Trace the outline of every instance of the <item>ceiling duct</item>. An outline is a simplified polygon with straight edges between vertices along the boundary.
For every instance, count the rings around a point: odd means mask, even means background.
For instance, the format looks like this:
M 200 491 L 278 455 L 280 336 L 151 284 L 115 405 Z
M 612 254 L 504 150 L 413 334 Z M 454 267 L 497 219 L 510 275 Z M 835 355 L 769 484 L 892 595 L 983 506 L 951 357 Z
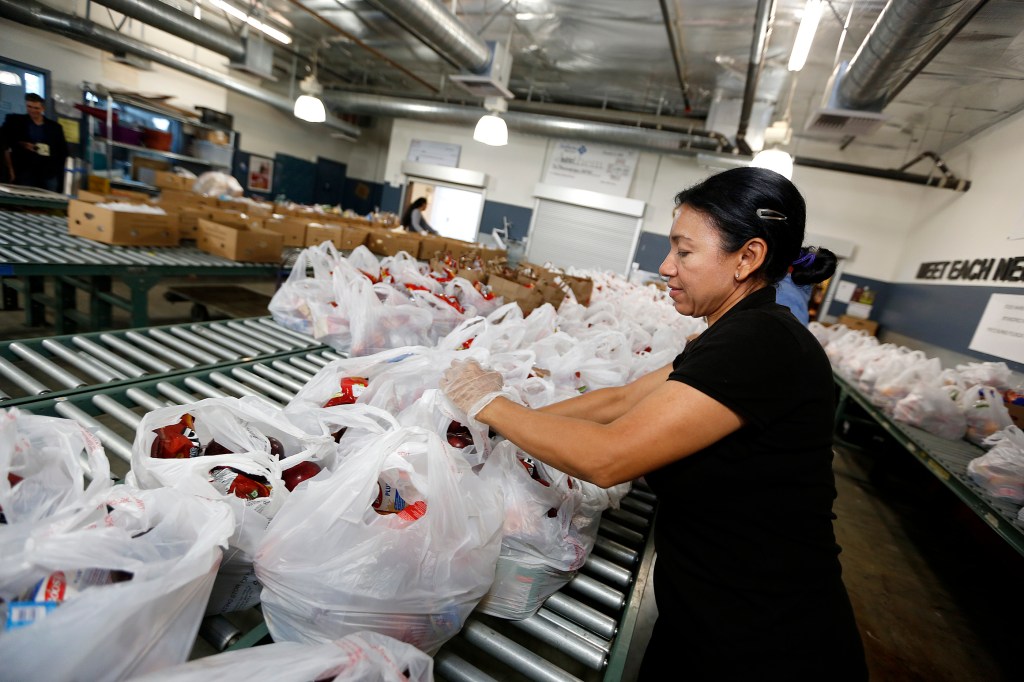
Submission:
M 987 0 L 889 0 L 848 66 L 839 65 L 827 85 L 823 105 L 808 121 L 806 130 L 845 136 L 867 134 L 877 129 L 884 120 L 880 113 L 959 31 Z
M 474 96 L 482 98 L 493 97 L 514 98 L 513 93 L 508 88 L 512 58 L 505 46 L 495 41 L 482 41 L 478 36 L 467 29 L 458 18 L 434 0 L 368 0 L 369 4 L 378 8 L 413 35 L 462 72 L 449 77 L 453 82 Z
M 293 99 L 273 93 L 261 87 L 241 80 L 126 36 L 83 18 L 57 11 L 32 0 L 0 0 L 0 17 L 42 30 L 57 33 L 104 51 L 115 53 L 121 52 L 131 54 L 179 71 L 264 103 L 284 112 L 291 116 L 293 112 Z M 354 138 L 360 134 L 359 128 L 329 116 L 325 124 Z
M 238 38 L 223 32 L 158 0 L 95 0 L 100 4 L 153 27 L 229 58 L 231 67 L 262 78 L 273 80 L 273 47 L 257 32 L 249 32 L 246 38 Z
M 493 59 L 491 51 L 486 43 L 466 28 L 458 18 L 434 0 L 368 0 L 369 4 L 381 10 L 417 38 L 427 45 L 440 56 L 457 68 L 476 74 L 484 73 Z
M 233 62 L 242 62 L 246 56 L 246 48 L 243 40 L 225 33 L 199 20 L 157 0 L 94 0 L 98 3 L 131 18 L 229 58 Z
M 500 43 L 488 41 L 487 45 L 491 51 L 492 56 L 487 68 L 480 74 L 469 74 L 463 73 L 450 76 L 450 80 L 474 96 L 482 98 L 491 97 L 501 97 L 513 100 L 514 95 L 508 88 L 511 71 L 512 59 L 508 52 Z
M 607 124 L 574 119 L 509 111 L 501 115 L 509 129 L 520 133 L 604 143 L 667 153 L 695 153 L 700 150 L 721 152 L 728 149 L 728 141 L 714 134 L 674 133 L 623 125 Z M 437 102 L 388 97 L 367 94 L 333 91 L 323 94 L 324 102 L 343 112 L 359 115 L 381 116 L 459 125 L 474 125 L 480 116 L 479 107 L 469 107 Z

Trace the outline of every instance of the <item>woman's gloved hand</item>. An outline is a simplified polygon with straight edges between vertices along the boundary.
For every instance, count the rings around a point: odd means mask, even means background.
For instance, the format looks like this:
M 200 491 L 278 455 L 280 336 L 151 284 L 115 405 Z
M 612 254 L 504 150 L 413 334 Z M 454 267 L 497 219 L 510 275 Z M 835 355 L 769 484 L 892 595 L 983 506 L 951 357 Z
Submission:
M 502 375 L 498 371 L 486 370 L 475 360 L 455 360 L 443 374 L 439 384 L 441 390 L 455 406 L 473 418 L 496 397 L 505 395 Z

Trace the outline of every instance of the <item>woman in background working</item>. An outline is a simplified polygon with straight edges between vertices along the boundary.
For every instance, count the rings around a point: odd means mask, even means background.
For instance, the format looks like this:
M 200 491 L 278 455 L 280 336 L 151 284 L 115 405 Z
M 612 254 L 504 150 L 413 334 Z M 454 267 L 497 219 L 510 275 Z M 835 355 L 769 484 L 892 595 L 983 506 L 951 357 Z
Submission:
M 607 487 L 644 476 L 660 501 L 655 533 L 654 588 L 659 614 L 638 679 L 737 680 L 867 680 L 861 640 L 842 578 L 831 508 L 836 492 L 831 466 L 834 387 L 830 363 L 812 334 L 775 300 L 775 286 L 792 267 L 794 274 L 808 269 L 804 251 L 805 202 L 795 186 L 780 174 L 761 168 L 738 168 L 718 174 L 676 195 L 677 211 L 670 235 L 671 251 L 660 268 L 678 313 L 705 318 L 709 327 L 669 365 L 622 387 L 598 390 L 534 411 L 505 397 L 502 376 L 471 361 L 453 363 L 440 385 L 452 402 L 536 458 L 571 475 Z
M 407 230 L 422 234 L 438 234 L 427 221 L 423 214 L 426 209 L 428 202 L 425 197 L 420 197 L 413 201 L 406 210 L 402 216 L 401 225 Z

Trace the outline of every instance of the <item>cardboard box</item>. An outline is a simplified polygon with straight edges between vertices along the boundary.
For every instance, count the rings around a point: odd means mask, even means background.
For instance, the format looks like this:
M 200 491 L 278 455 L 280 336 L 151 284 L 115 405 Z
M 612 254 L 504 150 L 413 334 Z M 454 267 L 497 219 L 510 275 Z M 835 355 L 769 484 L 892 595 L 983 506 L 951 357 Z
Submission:
M 460 268 L 455 275 L 458 277 L 463 278 L 471 282 L 477 282 L 486 283 L 487 281 L 488 275 L 484 270 L 474 269 Z
M 211 216 L 208 207 L 196 206 L 178 206 L 176 207 L 164 207 L 172 216 L 176 216 L 180 237 L 184 239 L 198 240 L 199 236 L 199 219 L 211 220 Z
M 199 237 L 197 245 L 201 250 L 233 260 L 247 262 L 279 262 L 282 256 L 283 238 L 280 234 L 257 227 L 233 226 L 220 224 L 209 220 L 199 219 Z
M 211 206 L 207 209 L 211 216 L 210 220 L 219 224 L 238 227 L 254 227 L 261 228 L 264 219 L 236 211 L 216 208 Z
M 128 190 L 112 187 L 108 195 L 115 201 L 123 201 L 131 203 L 148 203 L 153 198 L 149 193 Z
M 172 167 L 170 162 L 164 159 L 156 159 L 140 156 L 136 156 L 132 159 L 131 166 L 131 179 L 151 185 L 161 186 L 156 183 L 157 173 L 169 171 Z
M 304 246 L 315 246 L 329 240 L 336 248 L 341 249 L 342 236 L 344 228 L 339 225 L 310 222 L 306 225 Z M 294 221 L 299 219 L 292 218 Z
M 403 251 L 415 257 L 419 254 L 420 241 L 418 236 L 403 232 L 396 232 L 373 230 L 367 235 L 366 245 L 373 254 L 384 256 L 393 256 Z
M 584 306 L 589 306 L 590 301 L 593 291 L 593 282 L 591 279 L 564 274 L 558 275 L 566 285 L 570 288 L 578 303 Z
M 478 246 L 474 243 L 451 239 L 445 239 L 445 244 L 446 250 L 457 262 L 464 257 L 474 253 L 478 250 Z
M 503 297 L 506 303 L 514 301 L 518 303 L 524 314 L 527 315 L 545 302 L 542 293 L 535 288 L 531 288 L 517 282 L 511 281 L 499 276 L 491 274 L 488 279 L 488 285 L 494 295 Z
M 420 235 L 420 244 L 419 253 L 415 254 L 419 260 L 424 260 L 428 261 L 436 256 L 439 252 L 443 254 L 447 249 L 447 239 L 434 235 Z
M 158 246 L 178 246 L 179 234 L 176 224 L 171 216 L 117 211 L 111 209 L 98 207 L 94 204 L 78 200 L 70 200 L 68 207 L 68 231 L 70 235 L 78 236 L 113 245 Z
M 1024 429 L 1024 405 L 1003 401 L 1008 411 L 1013 424 L 1019 428 Z
M 263 228 L 277 233 L 282 235 L 284 246 L 306 246 L 306 242 L 307 220 L 300 218 L 282 216 L 274 218 L 263 218 Z
M 163 189 L 157 200 L 161 205 L 166 204 L 180 204 L 194 206 L 205 206 L 211 208 L 217 207 L 217 199 L 215 198 L 189 191 L 168 189 Z
M 365 244 L 371 233 L 371 229 L 366 227 L 346 225 L 342 227 L 341 239 L 341 243 L 335 245 L 342 250 L 351 250 L 356 248 Z
M 235 199 L 224 199 L 216 198 L 216 208 L 228 210 L 233 210 L 244 213 L 248 215 L 263 218 L 267 218 L 274 217 L 274 205 L 267 202 L 258 202 Z
M 848 315 L 842 315 L 838 317 L 838 324 L 841 324 L 852 330 L 863 330 L 872 335 L 877 335 L 878 326 L 878 322 Z
M 157 170 L 154 174 L 154 183 L 158 188 L 192 192 L 192 188 L 196 181 L 196 178 L 188 177 L 164 170 Z

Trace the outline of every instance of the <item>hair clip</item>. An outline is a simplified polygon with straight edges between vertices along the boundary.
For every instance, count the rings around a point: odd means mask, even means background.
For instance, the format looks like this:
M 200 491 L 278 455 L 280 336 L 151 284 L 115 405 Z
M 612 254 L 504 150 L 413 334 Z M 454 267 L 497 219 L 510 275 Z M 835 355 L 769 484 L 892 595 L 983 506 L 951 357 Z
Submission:
M 783 214 L 777 211 L 770 209 L 760 208 L 756 210 L 756 214 L 759 218 L 771 220 L 787 220 L 787 217 Z

